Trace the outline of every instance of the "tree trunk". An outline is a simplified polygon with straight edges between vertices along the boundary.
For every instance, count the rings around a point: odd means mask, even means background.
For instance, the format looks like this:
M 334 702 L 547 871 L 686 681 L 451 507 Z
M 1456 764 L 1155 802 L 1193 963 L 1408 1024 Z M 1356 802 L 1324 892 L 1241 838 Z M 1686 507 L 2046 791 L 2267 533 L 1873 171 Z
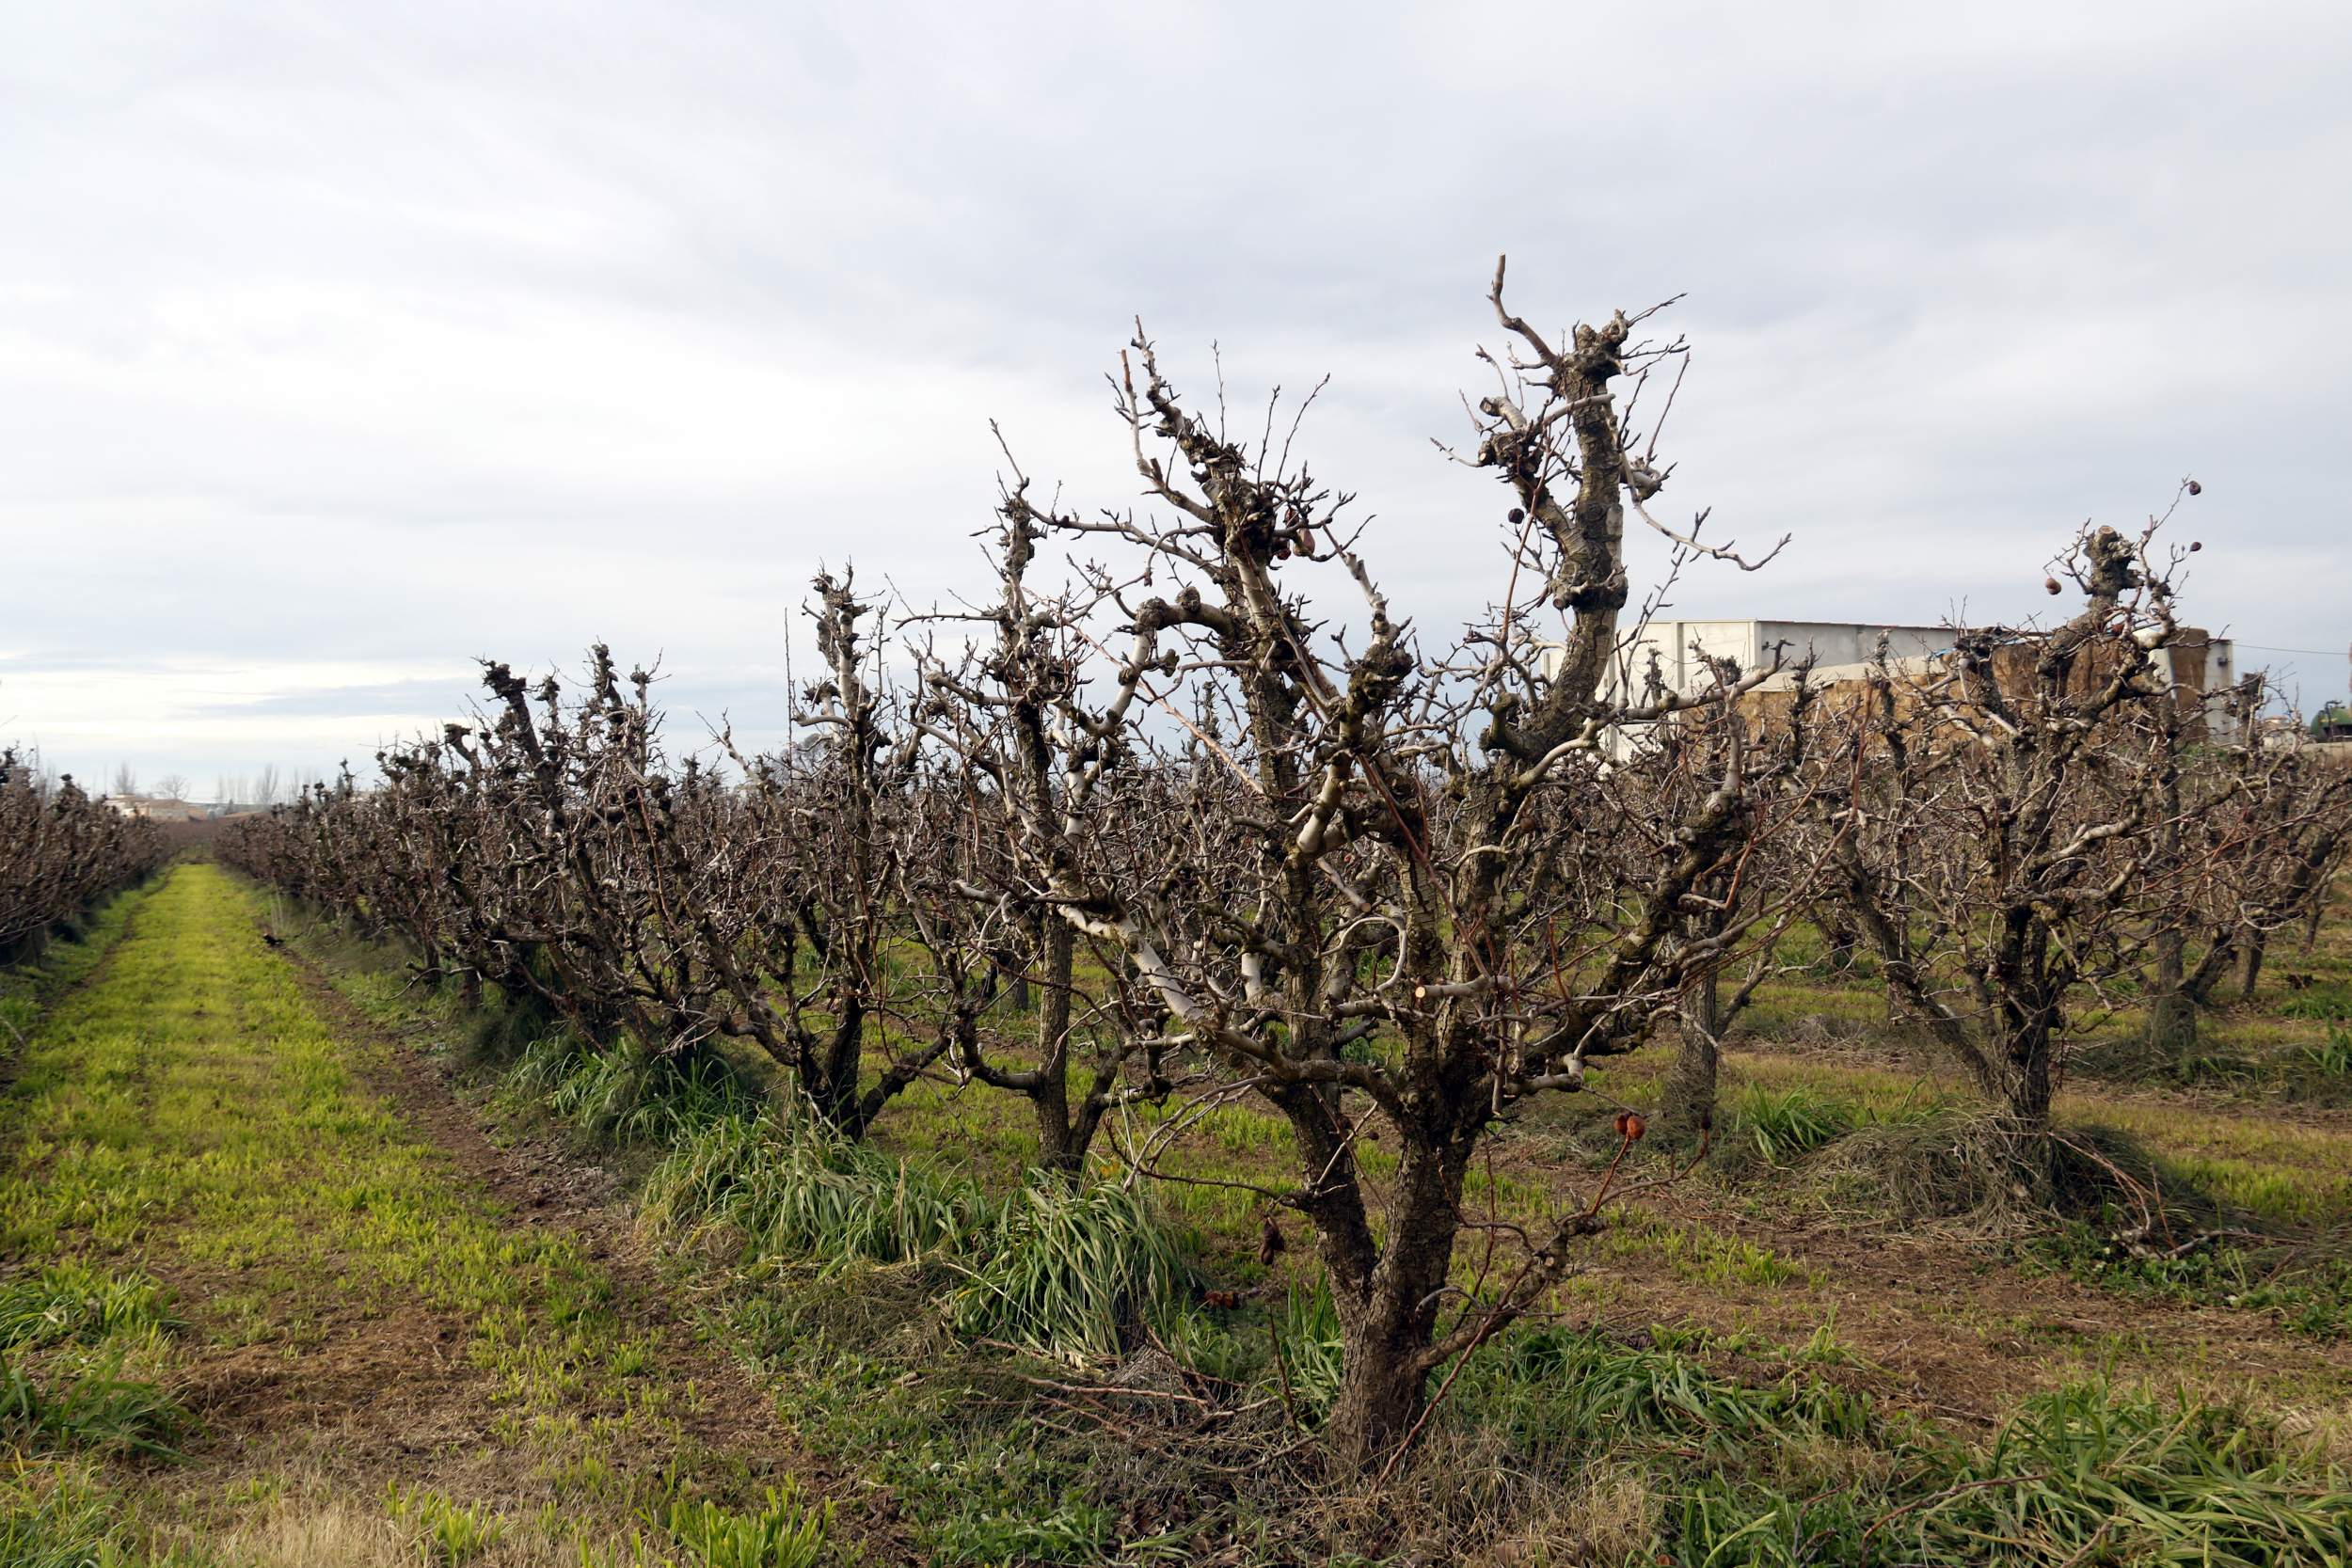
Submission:
M 862 1064 L 866 1008 L 861 997 L 837 997 L 837 1018 L 821 1059 L 802 1085 L 820 1121 L 853 1141 L 862 1138 L 865 1131 L 859 1109 L 858 1083 Z
M 2148 999 L 2144 1029 L 2145 1042 L 2165 1060 L 2177 1064 L 2188 1061 L 2199 1046 L 2200 1029 L 2197 1006 L 2185 989 L 2185 936 L 2175 928 L 2159 934 L 2155 942 L 2155 976 Z
M 2255 996 L 2264 961 L 2267 933 L 2258 928 L 2247 933 L 2243 944 L 2241 958 L 2240 990 L 2242 1000 L 2251 1001 Z
M 1079 1173 L 1087 1151 L 1070 1117 L 1068 1068 L 1072 977 L 1074 961 L 1075 934 L 1066 922 L 1056 921 L 1044 933 L 1043 953 L 1045 974 L 1039 1010 L 1039 1043 L 1041 1060 L 1037 1085 L 1030 1096 L 1039 1130 L 1041 1167 L 1073 1180 Z
M 2008 1041 L 1996 1093 L 2009 1113 L 2008 1149 L 2035 1202 L 2046 1204 L 2056 1200 L 2056 1145 L 2050 1136 L 2055 1081 L 2054 1051 L 2046 1030 L 2028 1025 Z
M 2005 1097 L 2011 1115 L 2020 1124 L 2038 1129 L 2047 1129 L 2054 1092 L 2054 1068 L 2049 1039 L 2037 1029 L 2012 1043 L 2009 1060 L 2009 1081 Z
M 1385 1465 L 1410 1434 L 1426 1408 L 1427 1376 L 1417 1356 L 1423 1346 L 1411 1338 L 1367 1327 L 1359 1331 L 1343 1331 L 1343 1380 L 1324 1428 L 1325 1445 L 1336 1469 L 1343 1474 L 1366 1473 Z
M 2201 1038 L 2198 1010 L 2192 999 L 2181 991 L 2153 995 L 2149 1002 L 2145 1028 L 2145 1043 L 2164 1059 L 2178 1066 L 2194 1058 Z
M 1692 1144 L 1711 1125 L 1716 1106 L 1722 1022 L 1718 975 L 1712 971 L 1682 996 L 1678 1008 L 1679 1046 L 1662 1091 L 1659 1117 L 1662 1136 L 1679 1144 Z
M 1463 1165 L 1427 1142 L 1408 1141 L 1399 1163 L 1392 1231 L 1369 1275 L 1351 1291 L 1342 1272 L 1350 1260 L 1326 1239 L 1325 1255 L 1333 1275 L 1333 1291 L 1342 1324 L 1343 1368 L 1340 1388 L 1325 1428 L 1327 1450 L 1343 1472 L 1355 1472 L 1384 1465 L 1409 1438 L 1427 1406 L 1428 1354 L 1459 1231 Z

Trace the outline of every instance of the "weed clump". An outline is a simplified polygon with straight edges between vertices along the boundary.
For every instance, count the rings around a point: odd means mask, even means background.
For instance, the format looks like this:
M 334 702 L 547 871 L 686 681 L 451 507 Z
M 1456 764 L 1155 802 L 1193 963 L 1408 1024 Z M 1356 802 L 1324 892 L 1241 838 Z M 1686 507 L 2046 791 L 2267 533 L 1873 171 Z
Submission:
M 0 1433 L 38 1448 L 89 1450 L 119 1455 L 167 1458 L 175 1455 L 177 1439 L 191 1425 L 188 1412 L 154 1384 L 120 1377 L 119 1361 L 59 1369 L 64 1375 L 43 1382 L 21 1363 L 0 1361 Z
M 2007 1230 L 2033 1223 L 2028 1192 L 2016 1164 L 2014 1141 L 1998 1117 L 1952 1113 L 1882 1122 L 1860 1130 L 1823 1155 L 1807 1172 L 1812 1190 L 1823 1206 L 1840 1213 L 1906 1226 L 1928 1225 L 1981 1231 Z
M 1081 1359 L 1114 1356 L 1136 1343 L 1146 1322 L 1177 1301 L 1194 1275 L 1149 1204 L 1128 1190 L 1107 1186 L 1075 1189 L 1047 1180 L 1025 1188 L 1007 1203 L 988 1239 L 986 1255 L 949 1299 L 950 1319 L 960 1333 L 1004 1340 L 1039 1354 Z
M 511 1079 L 516 1089 L 542 1099 L 548 1110 L 592 1142 L 626 1148 L 666 1145 L 722 1117 L 755 1113 L 761 1097 L 729 1062 L 707 1049 L 659 1053 L 627 1039 L 606 1048 L 587 1047 L 567 1032 L 545 1036 L 526 1047 Z
M 1736 1136 L 1766 1165 L 1780 1166 L 1850 1134 L 1859 1123 L 1860 1108 L 1802 1085 L 1776 1093 L 1754 1085 L 1746 1089 L 1735 1103 L 1731 1118 Z
M 746 1512 L 730 1512 L 708 1500 L 674 1502 L 660 1521 L 671 1538 L 704 1568 L 813 1568 L 824 1559 L 834 1511 L 831 1502 L 811 1509 L 790 1483 L 767 1489 L 760 1508 Z
M 179 1324 L 165 1308 L 162 1288 L 146 1275 L 111 1275 L 70 1260 L 46 1267 L 0 1287 L 0 1349 L 47 1344 L 68 1339 L 84 1342 L 176 1328 Z
M 829 1270 L 857 1262 L 898 1263 L 973 1251 L 994 1218 L 993 1207 L 978 1187 L 836 1134 L 810 1120 L 760 1113 L 719 1116 L 685 1135 L 648 1177 L 640 1197 L 644 1219 L 660 1233 L 687 1236 L 723 1226 L 739 1236 L 750 1257 L 811 1260 Z

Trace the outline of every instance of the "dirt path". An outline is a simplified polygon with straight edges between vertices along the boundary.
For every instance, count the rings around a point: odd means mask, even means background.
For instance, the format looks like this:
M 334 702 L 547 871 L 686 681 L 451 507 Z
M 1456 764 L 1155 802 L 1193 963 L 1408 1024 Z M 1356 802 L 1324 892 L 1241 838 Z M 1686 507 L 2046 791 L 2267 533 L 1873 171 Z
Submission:
M 1818 1369 L 1834 1380 L 1862 1386 L 1898 1404 L 1986 1429 L 2029 1394 L 2099 1370 L 2169 1386 L 2177 1382 L 2222 1394 L 2257 1388 L 2267 1402 L 2322 1410 L 2344 1409 L 2352 1399 L 2352 1345 L 2296 1335 L 2262 1314 L 2127 1297 L 2092 1289 L 2060 1275 L 2027 1273 L 1978 1241 L 1871 1235 L 1827 1224 L 1776 1223 L 1736 1212 L 1694 1191 L 1657 1201 L 1661 1217 L 1762 1247 L 1805 1274 L 1796 1281 L 1694 1283 L 1636 1257 L 1596 1263 L 1591 1277 L 1605 1282 L 1612 1322 L 1694 1323 L 1797 1346 L 1820 1328 L 1853 1360 Z
M 706 1560 L 707 1529 L 798 1529 L 831 1553 L 860 1536 L 869 1561 L 899 1560 L 866 1511 L 831 1510 L 832 1480 L 816 1471 L 734 1363 L 697 1341 L 596 1171 L 493 1147 L 424 1062 L 389 1044 L 318 981 L 263 945 L 243 892 L 215 867 L 175 869 L 112 954 L 32 1032 L 0 1111 L 8 1161 L 0 1186 L 0 1290 L 66 1304 L 10 1356 L 67 1411 L 73 1389 L 123 1386 L 153 1394 L 146 1446 L 178 1448 L 183 1462 L 159 1467 L 123 1433 L 97 1427 L 8 1432 L 24 1465 L 0 1497 L 0 1528 L 28 1508 L 93 1497 L 87 1526 L 137 1550 L 186 1549 L 205 1562 L 412 1564 L 419 1560 L 596 1568 Z M 87 1312 L 76 1302 L 160 1301 L 156 1310 Z
M 1777 1194 L 1771 1175 L 1729 1184 L 1700 1177 L 1645 1196 L 1643 1218 L 1601 1238 L 1579 1281 L 1584 1308 L 1613 1328 L 1637 1335 L 1656 1324 L 1689 1326 L 1786 1350 L 1822 1335 L 1820 1373 L 1896 1404 L 1986 1430 L 2029 1394 L 2098 1373 L 2224 1395 L 2247 1392 L 2330 1424 L 2352 1417 L 2352 1341 L 2296 1331 L 2278 1312 L 2103 1290 L 2019 1259 L 2029 1240 L 2020 1231 L 2010 1244 L 1964 1226 L 1896 1227 L 1860 1200 L 1837 1213 L 1801 1172 L 1789 1171 Z M 2169 1155 L 2202 1158 L 2217 1181 L 2237 1172 L 2278 1181 L 2296 1199 L 2331 1200 L 2352 1172 L 2352 1144 L 2321 1117 L 2296 1121 L 2247 1106 L 2212 1107 L 2149 1093 L 2069 1099 L 2069 1116 L 2129 1128 Z M 1900 1100 L 1915 1080 L 1934 1083 L 1933 1074 L 1839 1052 L 1749 1048 L 1726 1056 L 1726 1103 L 1748 1083 L 1776 1091 L 1800 1085 L 1843 1100 Z M 1527 1186 L 1589 1179 L 1579 1153 L 1563 1162 L 1558 1121 L 1542 1124 L 1500 1164 Z

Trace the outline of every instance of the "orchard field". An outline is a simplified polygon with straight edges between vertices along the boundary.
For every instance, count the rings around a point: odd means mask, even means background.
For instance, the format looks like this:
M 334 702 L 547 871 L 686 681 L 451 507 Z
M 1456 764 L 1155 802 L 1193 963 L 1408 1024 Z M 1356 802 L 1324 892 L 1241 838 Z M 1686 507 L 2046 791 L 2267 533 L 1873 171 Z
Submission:
M 178 854 L 74 787 L 0 762 L 0 944 L 10 1054 L 0 1109 L 0 1564 L 532 1564 L 626 1568 L 879 1564 L 2344 1564 L 2352 1559 L 2352 924 L 2337 880 L 2352 845 L 2352 774 L 2283 728 L 2261 677 L 2210 687 L 2176 518 L 2198 481 L 2134 531 L 2085 525 L 2037 573 L 2055 619 L 1950 628 L 1948 648 L 1824 671 L 1785 645 L 1752 668 L 1699 651 L 1677 685 L 1641 635 L 1684 572 L 1755 573 L 1773 559 L 1663 518 L 1658 437 L 1689 353 L 1636 311 L 1555 334 L 1513 313 L 1498 263 L 1468 468 L 1495 512 L 1492 594 L 1459 626 L 1424 632 L 1390 601 L 1352 498 L 1314 479 L 1269 410 L 1257 436 L 1183 394 L 1140 328 L 1110 380 L 1141 503 L 1073 512 L 1012 454 L 968 593 L 918 608 L 820 571 L 796 634 L 817 654 L 774 745 L 666 724 L 656 674 L 594 644 L 580 675 L 485 661 L 475 706 Z M 1664 563 L 1637 597 L 1629 529 Z
M 1036 1141 L 980 1093 L 919 1084 L 866 1155 L 838 1162 L 790 1251 L 746 1245 L 665 1148 L 764 1083 L 763 1058 L 735 1051 L 707 1084 L 619 1094 L 612 1072 L 499 1063 L 498 1016 L 410 984 L 393 955 L 317 927 L 236 876 L 193 863 L 112 902 L 80 943 L 13 981 L 10 1016 L 25 1033 L 6 1099 L 9 1484 L 10 1562 L 355 1563 L 1317 1560 L 1349 1540 L 1486 1562 L 1836 1560 L 2153 1560 L 2160 1522 L 2189 1542 L 2219 1510 L 2273 1545 L 2236 1560 L 2334 1561 L 2347 1519 L 2341 1470 L 2352 1440 L 2351 1074 L 2344 1060 L 2352 946 L 2340 901 L 2311 949 L 2280 956 L 2279 987 L 2210 1021 L 2208 1055 L 2169 1082 L 2153 1079 L 2123 1014 L 2059 1099 L 2061 1133 L 2163 1181 L 2167 1203 L 2211 1215 L 2199 1245 L 2123 1255 L 2089 1224 L 2042 1220 L 1994 1183 L 1967 1207 L 1913 1185 L 1950 1180 L 1979 1107 L 1856 976 L 1775 984 L 1728 1051 L 1715 1153 L 1686 1179 L 1617 1208 L 1544 1317 L 1478 1353 L 1414 1462 L 1375 1488 L 1316 1481 L 1298 1434 L 1328 1394 L 1336 1336 L 1305 1248 L 1261 1261 L 1261 1206 L 1241 1187 L 1279 1173 L 1279 1124 L 1240 1104 L 1185 1125 L 1147 1207 L 1170 1253 L 1152 1331 L 1167 1358 L 960 1330 L 972 1282 L 948 1218 L 929 1255 L 884 1257 L 875 1212 L 1015 1203 Z M 1609 1106 L 1646 1107 L 1666 1064 L 1661 1047 L 1613 1065 L 1610 1100 L 1564 1099 L 1507 1128 L 1471 1184 L 1478 1213 L 1516 1225 L 1587 1201 L 1616 1144 Z

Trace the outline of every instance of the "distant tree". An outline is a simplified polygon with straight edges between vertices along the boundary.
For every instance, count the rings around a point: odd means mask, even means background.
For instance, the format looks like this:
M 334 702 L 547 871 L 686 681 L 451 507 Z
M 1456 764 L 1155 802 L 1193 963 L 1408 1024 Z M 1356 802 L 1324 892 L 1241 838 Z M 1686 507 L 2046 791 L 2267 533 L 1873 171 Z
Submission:
M 278 804 L 283 798 L 279 768 L 273 763 L 262 768 L 253 785 L 248 803 L 264 808 Z
M 191 782 L 186 775 L 174 772 L 160 776 L 155 782 L 155 792 L 159 798 L 176 800 L 184 800 L 191 786 Z
M 106 894 L 151 869 L 162 856 L 162 838 L 154 824 L 126 817 L 88 798 L 65 775 L 52 786 L 37 757 L 0 748 L 0 961 L 12 960 L 43 942 L 54 927 Z
M 2152 965 L 2162 992 L 2180 991 L 2186 934 L 2217 899 L 2221 869 L 2270 835 L 2235 826 L 2237 791 L 2184 783 L 2177 705 L 2156 654 L 2177 641 L 2173 582 L 2185 551 L 2155 552 L 2156 518 L 2136 540 L 2106 528 L 2085 531 L 2056 568 L 2086 592 L 2086 607 L 2056 629 L 1956 629 L 1952 654 L 1917 668 L 1880 659 L 1843 768 L 1852 781 L 1829 820 L 1841 832 L 1836 894 L 1877 957 L 1893 995 L 2008 1114 L 2017 1154 L 2037 1182 L 2054 1175 L 2051 1103 L 2082 1025 L 2138 992 Z
M 129 797 L 137 794 L 137 780 L 135 771 L 128 763 L 117 765 L 108 794 L 117 797 Z

